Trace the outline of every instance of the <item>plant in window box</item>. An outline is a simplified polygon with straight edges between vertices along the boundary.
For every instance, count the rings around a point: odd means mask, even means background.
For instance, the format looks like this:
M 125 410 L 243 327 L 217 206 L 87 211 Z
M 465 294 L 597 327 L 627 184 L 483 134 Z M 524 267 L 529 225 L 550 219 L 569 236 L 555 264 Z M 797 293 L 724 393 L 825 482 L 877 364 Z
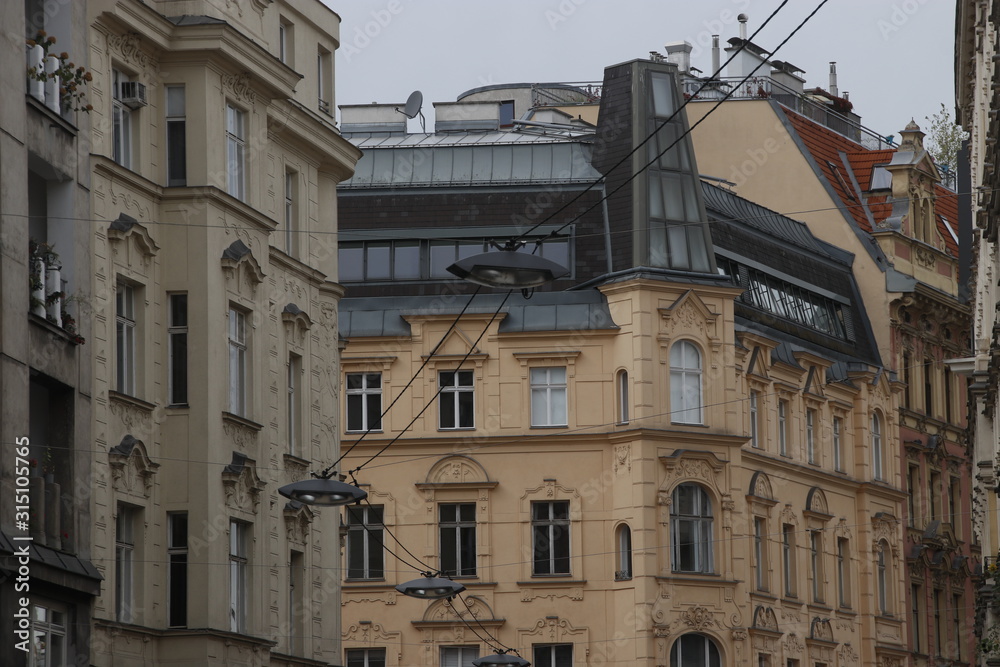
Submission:
M 62 112 L 73 111 L 89 112 L 94 108 L 86 102 L 84 88 L 92 79 L 92 74 L 82 66 L 76 66 L 74 62 L 69 61 L 69 53 L 63 52 L 57 55 L 49 53 L 49 49 L 56 43 L 56 37 L 47 34 L 44 30 L 39 30 L 33 39 L 26 40 L 26 45 L 32 52 L 29 62 L 35 63 L 26 69 L 29 80 L 43 84 L 51 82 L 56 85 Z
M 977 645 L 977 650 L 980 657 L 986 660 L 987 664 L 1000 664 L 1000 624 L 996 624 L 984 630 Z

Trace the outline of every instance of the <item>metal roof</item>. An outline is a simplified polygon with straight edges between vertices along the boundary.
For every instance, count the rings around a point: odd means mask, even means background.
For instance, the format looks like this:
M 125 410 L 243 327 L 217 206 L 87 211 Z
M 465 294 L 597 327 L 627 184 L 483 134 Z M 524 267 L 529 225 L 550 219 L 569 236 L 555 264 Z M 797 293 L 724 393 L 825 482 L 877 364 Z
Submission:
M 613 320 L 605 297 L 595 289 L 579 291 L 535 293 L 529 300 L 518 294 L 512 294 L 500 312 L 505 315 L 499 325 L 499 333 L 555 331 L 613 330 L 618 328 Z M 357 337 L 404 337 L 410 335 L 410 327 L 403 317 L 427 315 L 455 316 L 468 301 L 462 297 L 445 299 L 437 296 L 347 298 L 340 301 L 340 334 L 346 338 Z M 478 294 L 466 314 L 493 314 L 505 296 L 501 294 Z

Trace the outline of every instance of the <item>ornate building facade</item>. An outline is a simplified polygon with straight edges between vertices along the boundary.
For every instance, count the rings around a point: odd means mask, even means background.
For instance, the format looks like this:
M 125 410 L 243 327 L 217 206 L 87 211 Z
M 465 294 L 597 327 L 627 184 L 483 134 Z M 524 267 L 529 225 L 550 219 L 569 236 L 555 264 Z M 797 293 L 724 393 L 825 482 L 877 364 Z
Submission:
M 276 492 L 280 485 L 303 477 L 314 462 L 334 460 L 339 447 L 337 311 L 342 291 L 336 283 L 336 183 L 350 175 L 359 152 L 339 136 L 332 119 L 333 54 L 339 43 L 339 17 L 320 2 L 186 2 L 180 15 L 175 2 L 107 1 L 88 2 L 92 106 L 91 164 L 94 328 L 88 344 L 94 353 L 92 468 L 93 553 L 104 583 L 94 605 L 94 629 L 89 664 L 313 665 L 337 663 L 340 649 L 338 528 L 333 514 L 287 503 Z

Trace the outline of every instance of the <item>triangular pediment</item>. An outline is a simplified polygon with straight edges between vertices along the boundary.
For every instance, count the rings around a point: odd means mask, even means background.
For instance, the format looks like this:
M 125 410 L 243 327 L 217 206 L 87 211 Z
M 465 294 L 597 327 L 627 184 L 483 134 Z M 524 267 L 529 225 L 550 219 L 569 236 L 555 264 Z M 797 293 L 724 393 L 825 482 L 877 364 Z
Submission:
M 705 303 L 696 292 L 687 289 L 670 307 L 658 309 L 664 320 L 682 322 L 691 320 L 693 316 L 705 323 L 714 323 L 718 316 Z

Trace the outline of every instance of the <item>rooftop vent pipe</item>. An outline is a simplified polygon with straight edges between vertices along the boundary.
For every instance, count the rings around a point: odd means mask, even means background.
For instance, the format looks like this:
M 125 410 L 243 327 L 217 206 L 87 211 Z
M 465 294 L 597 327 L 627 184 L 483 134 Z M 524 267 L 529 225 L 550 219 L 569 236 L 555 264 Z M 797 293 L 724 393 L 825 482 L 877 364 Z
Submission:
M 747 14 L 742 13 L 738 15 L 737 19 L 740 24 L 740 39 L 745 41 L 747 38 L 747 25 L 748 18 Z
M 720 58 L 719 35 L 712 35 L 712 76 L 718 76 L 720 65 Z
M 830 61 L 829 80 L 829 93 L 835 97 L 839 96 L 837 81 L 836 61 Z

